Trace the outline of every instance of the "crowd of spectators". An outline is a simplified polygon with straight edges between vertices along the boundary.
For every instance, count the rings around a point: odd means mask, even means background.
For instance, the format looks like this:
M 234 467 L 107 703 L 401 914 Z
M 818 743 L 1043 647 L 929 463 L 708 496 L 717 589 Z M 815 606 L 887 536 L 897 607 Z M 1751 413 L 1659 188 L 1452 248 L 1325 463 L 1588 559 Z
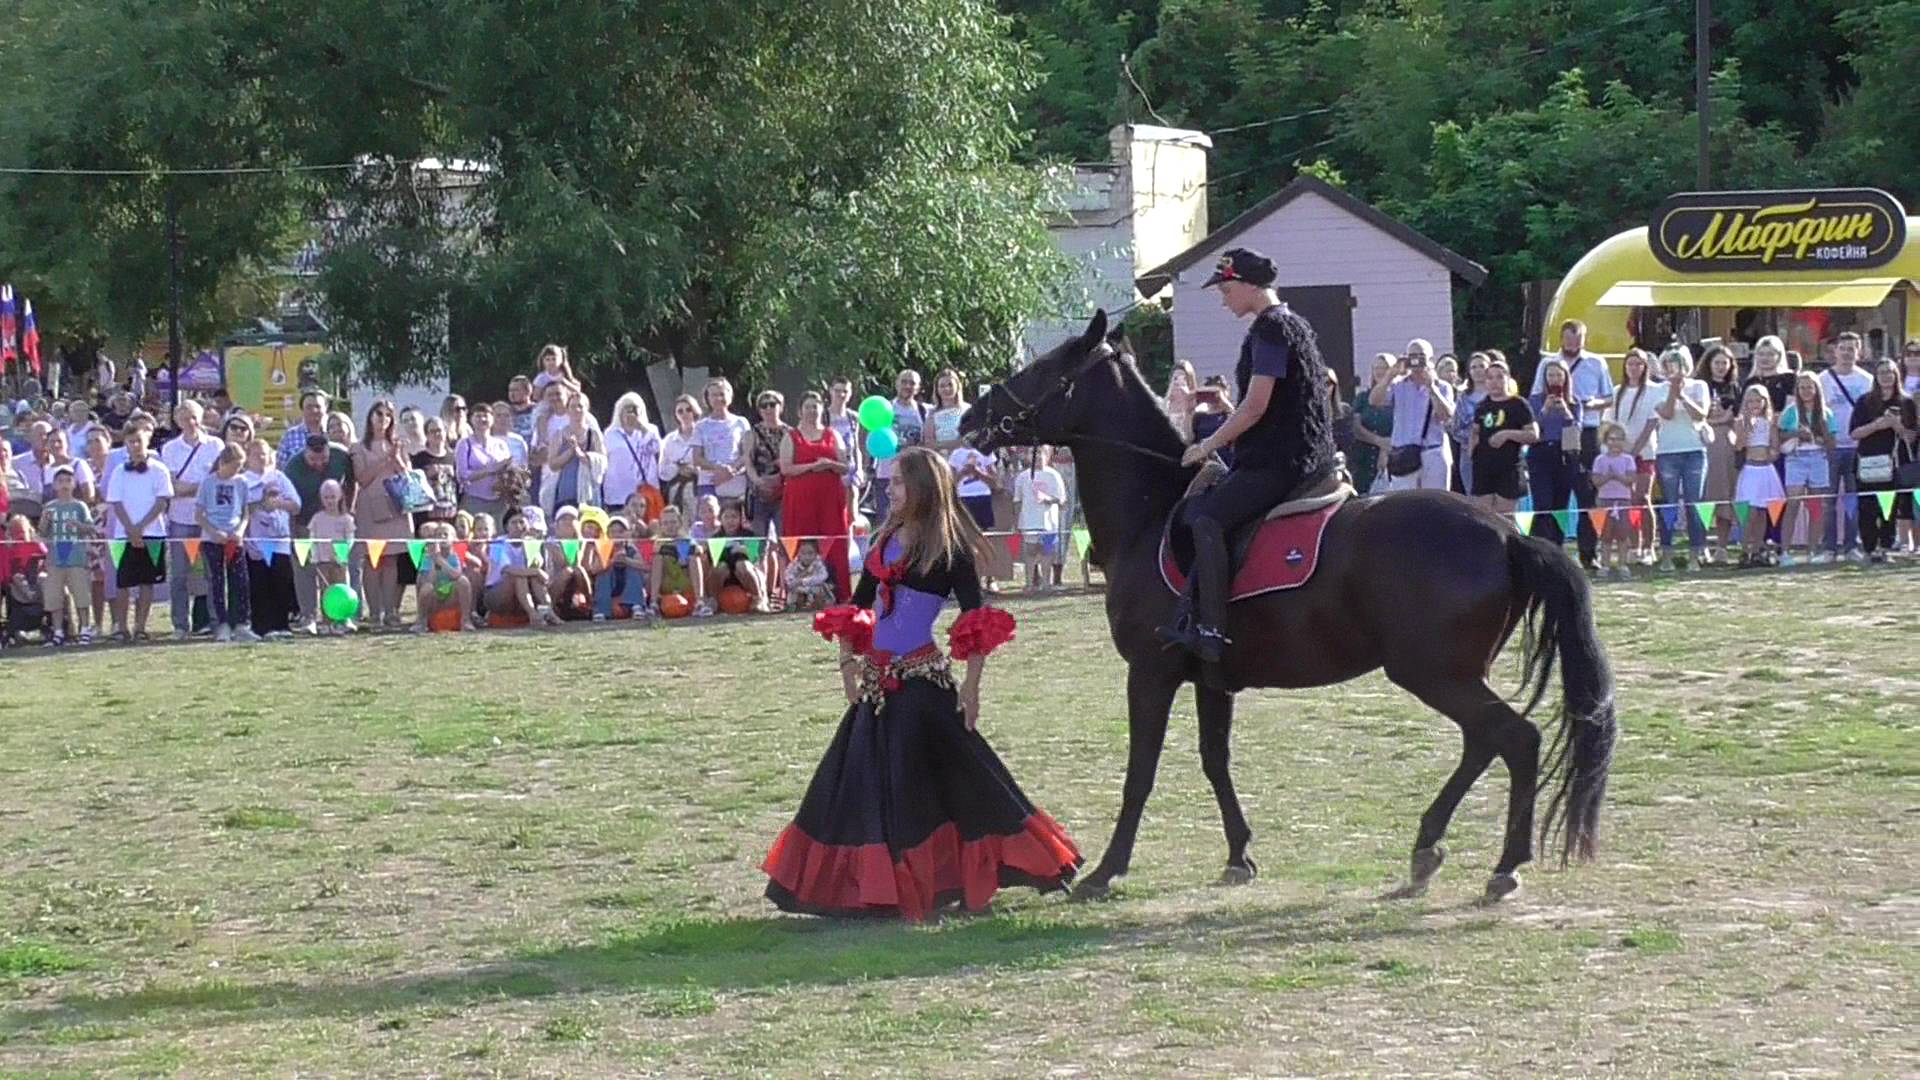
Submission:
M 873 460 L 851 407 L 855 385 L 841 377 L 791 403 L 770 389 L 751 396 L 751 418 L 736 413 L 734 386 L 723 377 L 671 402 L 671 419 L 656 427 L 640 394 L 622 394 L 598 416 L 562 347 L 547 346 L 530 375 L 514 377 L 498 402 L 448 396 L 436 415 L 376 400 L 357 421 L 316 387 L 300 392 L 300 415 L 275 442 L 260 434 L 268 425 L 220 396 L 183 400 L 173 409 L 135 396 L 149 388 L 102 379 L 88 398 L 46 402 L 30 378 L 8 387 L 0 463 L 8 642 L 91 643 L 102 633 L 121 643 L 148 639 L 152 606 L 163 600 L 173 638 L 244 642 L 386 630 L 462 629 L 812 609 L 847 601 L 869 525 L 887 514 L 891 459 Z M 897 443 L 930 447 L 949 459 L 964 502 L 1007 553 L 992 577 L 1034 591 L 1062 590 L 1074 512 L 1071 458 L 1039 448 L 981 453 L 958 438 L 966 403 L 958 373 L 939 372 L 925 401 L 918 372 L 900 371 L 892 392 Z M 344 618 L 328 617 L 330 589 L 353 605 Z

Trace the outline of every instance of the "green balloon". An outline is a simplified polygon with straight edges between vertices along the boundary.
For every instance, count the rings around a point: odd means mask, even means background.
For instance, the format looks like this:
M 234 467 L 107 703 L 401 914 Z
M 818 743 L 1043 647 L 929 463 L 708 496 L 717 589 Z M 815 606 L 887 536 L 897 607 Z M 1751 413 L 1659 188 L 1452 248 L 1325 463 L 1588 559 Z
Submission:
M 359 611 L 360 599 L 350 585 L 343 583 L 330 585 L 323 595 L 322 602 L 322 611 L 328 619 L 337 623 L 344 623 L 355 617 Z
M 858 418 L 861 425 L 865 430 L 872 432 L 892 428 L 895 412 L 893 404 L 883 397 L 875 395 L 869 397 L 862 402 L 858 411 Z

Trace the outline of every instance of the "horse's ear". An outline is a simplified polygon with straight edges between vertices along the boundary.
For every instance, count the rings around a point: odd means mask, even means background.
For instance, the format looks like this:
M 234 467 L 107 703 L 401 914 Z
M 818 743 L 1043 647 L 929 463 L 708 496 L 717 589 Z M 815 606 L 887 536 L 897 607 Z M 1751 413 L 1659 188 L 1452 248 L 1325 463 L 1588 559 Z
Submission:
M 1096 347 L 1105 339 L 1109 323 L 1107 314 L 1104 309 L 1098 309 L 1094 315 L 1080 341 L 1082 351 L 1090 351 Z

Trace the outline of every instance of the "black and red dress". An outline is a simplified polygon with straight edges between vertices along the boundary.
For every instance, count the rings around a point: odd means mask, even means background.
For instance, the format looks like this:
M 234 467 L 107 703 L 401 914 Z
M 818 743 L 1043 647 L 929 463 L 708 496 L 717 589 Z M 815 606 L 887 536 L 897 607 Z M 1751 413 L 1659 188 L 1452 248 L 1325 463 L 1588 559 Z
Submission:
M 783 910 L 820 915 L 903 917 L 917 922 L 943 906 L 982 910 L 1001 886 L 1029 886 L 1045 891 L 1065 888 L 1083 859 L 1061 826 L 1030 802 L 981 735 L 967 730 L 949 658 L 933 643 L 932 624 L 951 595 L 964 611 L 948 633 L 954 662 L 985 655 L 1014 637 L 1014 620 L 1003 611 L 982 606 L 980 582 L 972 562 L 962 556 L 936 572 L 918 575 L 901 564 L 899 543 L 889 540 L 884 553 L 870 555 L 855 593 L 855 603 L 817 614 L 814 628 L 830 640 L 846 639 L 860 657 L 860 701 L 849 708 L 799 807 L 764 861 L 768 898 Z

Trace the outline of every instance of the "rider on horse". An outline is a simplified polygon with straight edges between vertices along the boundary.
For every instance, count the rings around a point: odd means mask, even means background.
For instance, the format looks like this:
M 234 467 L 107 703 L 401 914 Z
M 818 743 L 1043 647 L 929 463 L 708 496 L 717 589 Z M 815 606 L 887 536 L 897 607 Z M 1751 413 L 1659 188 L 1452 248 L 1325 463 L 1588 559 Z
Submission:
M 1159 631 L 1170 647 L 1185 648 L 1207 664 L 1219 664 L 1228 641 L 1224 634 L 1230 571 L 1227 536 L 1240 527 L 1260 518 L 1309 480 L 1327 473 L 1336 463 L 1325 368 L 1312 326 L 1280 300 L 1272 287 L 1278 273 L 1272 261 L 1257 252 L 1238 248 L 1227 251 L 1203 288 L 1219 286 L 1223 305 L 1238 318 L 1254 317 L 1241 346 L 1236 373 L 1239 406 L 1216 432 L 1184 452 L 1183 465 L 1197 465 L 1229 445 L 1234 450 L 1234 465 L 1222 483 L 1192 499 L 1186 514 L 1194 546 L 1194 565 L 1180 619 Z

